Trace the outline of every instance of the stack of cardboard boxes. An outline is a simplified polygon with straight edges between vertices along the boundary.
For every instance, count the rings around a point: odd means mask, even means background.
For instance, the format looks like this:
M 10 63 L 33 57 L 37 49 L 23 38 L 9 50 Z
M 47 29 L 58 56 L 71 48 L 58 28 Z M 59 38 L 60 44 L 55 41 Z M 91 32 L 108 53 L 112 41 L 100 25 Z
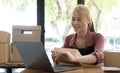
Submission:
M 11 58 L 11 62 L 23 62 L 21 57 L 14 43 L 16 41 L 23 41 L 36 42 L 41 41 L 41 27 L 39 26 L 13 26 L 12 38 L 12 42 L 13 42 L 11 46 L 11 53 L 12 51 Z
M 10 33 L 9 33 L 5 31 L 0 31 L 0 63 L 7 63 L 9 60 L 9 55 L 10 41 Z

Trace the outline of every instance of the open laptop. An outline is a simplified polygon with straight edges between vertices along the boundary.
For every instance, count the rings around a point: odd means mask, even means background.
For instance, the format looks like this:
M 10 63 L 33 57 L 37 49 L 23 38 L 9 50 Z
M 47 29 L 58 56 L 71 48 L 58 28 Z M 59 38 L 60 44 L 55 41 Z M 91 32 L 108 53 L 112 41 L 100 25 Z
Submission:
M 104 67 L 102 67 L 103 71 L 120 71 L 120 52 L 104 52 Z
M 66 71 L 76 69 L 74 66 L 64 66 L 51 64 L 51 63 L 43 46 L 41 42 L 24 42 L 20 41 L 18 42 L 19 41 L 15 42 L 15 44 L 22 58 L 24 63 L 27 68 L 36 69 L 49 72 L 55 72 Z

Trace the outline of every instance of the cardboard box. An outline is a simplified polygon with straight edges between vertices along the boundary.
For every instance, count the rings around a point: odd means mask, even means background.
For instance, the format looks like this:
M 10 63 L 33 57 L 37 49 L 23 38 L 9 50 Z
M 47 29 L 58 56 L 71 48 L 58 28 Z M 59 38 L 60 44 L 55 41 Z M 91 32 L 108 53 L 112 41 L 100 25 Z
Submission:
M 5 31 L 0 31 L 0 42 L 1 44 L 5 44 L 10 42 L 10 33 L 9 33 Z
M 81 56 L 80 52 L 76 49 L 68 48 L 54 48 L 54 50 L 55 52 L 60 49 L 64 49 L 66 51 L 70 51 L 70 53 L 76 57 L 77 57 Z
M 16 41 L 24 41 L 33 42 L 37 42 L 41 41 L 41 26 L 21 26 L 17 25 L 15 26 L 14 24 L 13 28 L 12 39 L 13 44 L 11 46 L 11 53 L 12 51 L 11 60 L 13 62 L 23 62 L 18 50 L 17 49 L 14 43 Z
M 41 27 L 39 26 L 13 26 L 13 30 L 12 39 L 13 43 L 15 41 L 39 41 L 37 42 L 41 41 Z
M 80 52 L 76 49 L 70 48 L 54 48 L 53 52 L 54 51 L 56 54 L 59 49 L 64 49 L 64 51 L 69 51 L 72 55 L 76 57 L 76 58 L 81 56 Z M 70 62 L 65 61 L 62 57 L 60 57 L 59 62 L 64 63 L 68 63 Z M 72 64 L 72 63 L 71 62 L 71 64 Z
M 104 52 L 104 66 L 107 67 L 120 67 L 120 52 Z
M 19 53 L 19 52 L 14 44 L 12 44 L 11 47 L 11 54 L 12 52 L 11 57 L 11 62 L 18 62 L 16 63 L 20 62 L 24 62 L 23 61 Z
M 10 48 L 9 44 L 0 44 L 0 63 L 7 63 L 9 59 L 9 54 L 8 56 L 9 52 L 9 46 Z

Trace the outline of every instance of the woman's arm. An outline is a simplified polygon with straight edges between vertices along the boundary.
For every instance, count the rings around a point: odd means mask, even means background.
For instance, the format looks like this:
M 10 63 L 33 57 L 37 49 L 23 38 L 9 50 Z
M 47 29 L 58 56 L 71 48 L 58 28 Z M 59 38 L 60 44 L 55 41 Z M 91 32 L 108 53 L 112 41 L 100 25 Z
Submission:
M 86 55 L 82 56 L 75 60 L 78 62 L 90 64 L 95 64 L 96 63 L 97 64 L 102 62 L 103 56 L 104 40 L 104 37 L 100 34 L 96 33 L 98 34 L 96 34 L 93 36 L 94 46 L 94 52 L 88 55 Z
M 87 55 L 81 56 L 77 58 L 76 59 L 74 62 L 77 62 L 81 64 L 81 63 L 88 64 L 92 64 L 96 63 L 97 60 L 95 56 L 91 54 Z
M 93 37 L 95 42 L 94 51 L 92 54 L 95 56 L 96 56 L 97 62 L 95 63 L 102 63 L 103 58 L 104 54 L 103 51 L 104 53 L 104 36 L 100 34 L 97 34 Z

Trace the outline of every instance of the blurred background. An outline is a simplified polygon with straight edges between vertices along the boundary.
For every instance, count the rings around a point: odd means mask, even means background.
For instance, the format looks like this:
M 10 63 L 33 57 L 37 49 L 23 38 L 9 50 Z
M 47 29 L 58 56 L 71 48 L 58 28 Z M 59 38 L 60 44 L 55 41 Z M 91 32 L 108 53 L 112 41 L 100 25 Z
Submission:
M 47 51 L 50 51 L 56 47 L 60 47 L 63 45 L 64 39 L 67 35 L 74 32 L 71 26 L 71 13 L 74 8 L 77 4 L 77 0 L 45 0 L 45 8 L 44 6 L 45 14 L 45 19 L 44 23 L 45 33 L 45 40 L 44 38 L 45 43 L 45 47 Z M 120 28 L 120 0 L 84 0 L 84 4 L 90 9 L 94 23 L 96 31 L 104 35 L 105 37 L 105 46 L 104 50 L 106 51 L 115 50 L 119 51 L 120 49 L 120 32 L 119 34 Z M 0 10 L 1 8 L 0 15 L 0 30 L 10 32 L 12 35 L 12 26 L 15 25 L 37 25 L 37 0 L 0 0 Z M 19 73 L 22 69 L 13 69 L 13 72 L 15 73 Z M 5 71 L 2 67 L 0 70 L 0 73 L 5 73 Z

